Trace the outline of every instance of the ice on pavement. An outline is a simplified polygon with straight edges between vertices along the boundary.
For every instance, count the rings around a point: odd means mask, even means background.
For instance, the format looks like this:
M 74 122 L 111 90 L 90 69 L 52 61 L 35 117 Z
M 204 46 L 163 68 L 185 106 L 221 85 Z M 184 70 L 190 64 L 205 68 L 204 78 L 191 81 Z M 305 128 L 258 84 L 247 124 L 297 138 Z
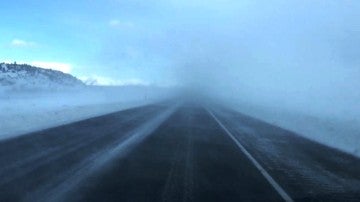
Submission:
M 34 91 L 0 92 L 0 140 L 39 130 L 69 123 L 129 108 L 157 102 L 168 98 L 172 95 L 169 90 L 165 88 L 138 86 L 106 87 L 96 87 L 95 86 L 82 89 L 66 89 L 53 92 L 45 91 Z

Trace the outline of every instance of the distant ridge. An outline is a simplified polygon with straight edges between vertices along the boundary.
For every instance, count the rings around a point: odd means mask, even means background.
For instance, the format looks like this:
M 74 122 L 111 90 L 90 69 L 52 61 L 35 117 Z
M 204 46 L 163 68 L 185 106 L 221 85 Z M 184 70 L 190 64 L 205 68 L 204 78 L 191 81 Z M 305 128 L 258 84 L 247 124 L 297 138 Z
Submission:
M 14 63 L 12 64 L 4 63 L 0 63 L 0 87 L 4 87 L 14 89 L 52 89 L 78 87 L 86 86 L 82 81 L 71 75 L 60 71 L 50 69 L 46 69 L 25 64 L 18 64 Z

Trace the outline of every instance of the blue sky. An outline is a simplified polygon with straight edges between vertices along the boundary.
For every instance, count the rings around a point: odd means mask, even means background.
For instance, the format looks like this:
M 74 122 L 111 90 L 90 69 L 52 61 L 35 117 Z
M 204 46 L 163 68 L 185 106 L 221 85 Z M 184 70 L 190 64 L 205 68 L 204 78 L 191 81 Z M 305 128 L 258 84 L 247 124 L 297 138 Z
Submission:
M 105 0 L 98 1 L 92 0 L 79 0 L 75 1 L 69 0 L 60 1 L 40 0 L 29 0 L 17 1 L 1 1 L 0 36 L 0 42 L 1 46 L 0 55 L 2 61 L 10 62 L 27 63 L 44 67 L 50 67 L 71 73 L 80 78 L 92 77 L 104 83 L 116 84 L 126 82 L 143 83 L 163 85 L 172 85 L 177 83 L 176 74 L 172 69 L 171 58 L 166 51 L 173 51 L 172 45 L 177 46 L 181 43 L 172 36 L 174 30 L 180 27 L 191 30 L 189 22 L 194 20 L 201 19 L 201 15 L 216 7 L 216 4 L 203 5 L 191 2 L 173 1 Z M 178 32 L 177 37 L 182 35 Z M 198 8 L 202 8 L 195 12 Z
M 8 61 L 15 61 L 54 67 L 69 72 L 79 77 L 95 77 L 106 82 L 106 77 L 112 82 L 134 81 L 150 83 L 164 83 L 171 82 L 171 75 L 166 73 L 166 69 L 158 70 L 165 65 L 164 59 L 159 56 L 148 56 L 143 51 L 135 47 L 152 34 L 150 27 L 156 28 L 157 24 L 146 18 L 154 12 L 151 4 L 132 1 L 116 1 L 112 0 L 94 1 L 81 0 L 77 1 L 61 1 L 27 0 L 23 1 L 1 1 L 0 36 L 0 43 L 2 47 L 0 51 L 1 60 Z
M 283 85 L 295 84 L 295 91 L 307 91 L 311 88 L 331 85 L 331 82 L 341 83 L 337 76 L 352 77 L 358 74 L 359 57 L 359 1 L 325 0 L 275 0 L 271 1 L 263 0 L 211 0 L 207 1 L 185 0 L 73 0 L 54 1 L 45 0 L 0 1 L 1 14 L 0 23 L 0 60 L 24 62 L 40 66 L 57 68 L 81 78 L 94 78 L 105 84 L 142 83 L 164 85 L 187 84 L 201 88 L 216 85 L 222 88 L 235 89 L 242 85 L 241 92 L 254 90 L 273 91 L 283 91 Z M 275 81 L 267 81 L 271 77 L 279 78 Z M 223 79 L 229 82 L 222 83 Z

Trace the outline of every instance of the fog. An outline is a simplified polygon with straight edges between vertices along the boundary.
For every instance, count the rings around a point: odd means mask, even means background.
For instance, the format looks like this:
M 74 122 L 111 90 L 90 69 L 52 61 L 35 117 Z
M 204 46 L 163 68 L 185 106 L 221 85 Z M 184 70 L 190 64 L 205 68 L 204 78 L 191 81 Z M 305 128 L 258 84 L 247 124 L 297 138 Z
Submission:
M 275 200 L 280 196 L 286 201 L 320 199 L 351 199 L 359 196 L 360 179 L 358 175 L 360 152 L 360 0 L 107 0 L 99 1 L 79 0 L 56 2 L 26 1 L 21 5 L 12 2 L 4 9 L 4 27 L 0 32 L 8 42 L 3 55 L 18 62 L 0 62 L 0 147 L 2 166 L 0 170 L 0 198 L 18 201 L 74 201 L 124 199 L 170 200 L 174 199 L 195 200 L 211 197 L 208 192 L 218 199 L 222 197 L 232 200 L 238 198 Z M 22 63 L 56 66 L 70 74 L 28 66 Z
M 163 81 L 183 87 L 191 96 L 200 95 L 215 99 L 226 105 L 244 113 L 296 132 L 315 140 L 352 152 L 358 152 L 360 124 L 360 67 L 360 1 L 322 0 L 303 0 L 287 1 L 283 0 L 265 1 L 237 1 L 233 0 L 221 1 L 213 0 L 208 2 L 190 1 L 153 1 L 147 3 L 137 2 L 130 5 L 147 10 L 141 14 L 147 24 L 135 33 L 122 33 L 113 37 L 103 51 L 106 60 L 116 62 L 116 57 L 121 62 L 130 58 L 130 62 L 147 67 L 140 70 L 153 78 L 161 77 Z M 132 46 L 138 53 L 124 58 L 124 44 Z
M 59 16 L 64 15 L 63 10 L 74 13 L 74 20 L 65 15 L 67 20 L 58 22 L 72 38 L 65 41 L 72 44 L 63 51 L 64 57 L 79 58 L 76 63 L 83 64 L 82 67 L 75 66 L 71 74 L 90 78 L 92 73 L 97 78 L 104 78 L 118 84 L 124 81 L 135 81 L 146 86 L 151 86 L 180 87 L 192 97 L 201 95 L 203 100 L 212 99 L 241 112 L 308 136 L 319 141 L 326 139 L 326 144 L 337 145 L 343 134 L 350 138 L 343 142 L 342 149 L 349 143 L 358 148 L 360 126 L 360 49 L 360 1 L 326 0 L 256 0 L 210 0 L 206 2 L 187 0 L 150 0 L 146 1 L 134 0 L 109 0 L 104 3 L 92 2 L 82 11 L 84 1 L 68 2 L 62 8 L 49 4 Z M 319 123 L 324 123 L 329 130 L 317 132 L 305 130 Z M 34 26 L 48 36 L 52 36 L 49 22 L 46 27 L 41 23 Z M 112 96 L 96 94 L 102 102 Z M 139 97 L 146 97 L 138 94 L 143 90 L 133 94 Z M 321 134 L 331 134 L 320 139 Z M 49 14 L 39 13 L 42 17 Z M 337 138 L 332 137 L 337 134 Z
M 234 100 L 271 106 L 279 106 L 298 111 L 328 115 L 358 115 L 359 108 L 360 90 L 360 51 L 358 47 L 360 43 L 360 3 L 356 1 L 302 1 L 210 1 L 206 3 L 173 3 L 180 11 L 166 17 L 172 23 L 167 25 L 166 32 L 158 37 L 150 38 L 149 43 L 154 54 L 158 54 L 169 60 L 169 67 L 173 70 L 177 82 L 190 89 L 214 96 L 218 96 L 224 100 Z
M 357 47 L 360 41 L 359 3 L 339 1 L 269 1 L 253 3 L 242 9 L 225 19 L 219 19 L 211 14 L 207 17 L 214 17 L 213 23 L 208 24 L 200 22 L 189 22 L 188 29 L 176 27 L 175 32 L 180 28 L 182 32 L 176 36 L 177 46 L 172 46 L 171 52 L 175 59 L 174 65 L 180 73 L 178 79 L 187 86 L 209 93 L 246 101 L 318 112 L 331 113 L 349 113 L 353 111 L 353 107 L 357 107 L 360 96 L 359 90 L 360 84 L 359 56 L 360 51 Z

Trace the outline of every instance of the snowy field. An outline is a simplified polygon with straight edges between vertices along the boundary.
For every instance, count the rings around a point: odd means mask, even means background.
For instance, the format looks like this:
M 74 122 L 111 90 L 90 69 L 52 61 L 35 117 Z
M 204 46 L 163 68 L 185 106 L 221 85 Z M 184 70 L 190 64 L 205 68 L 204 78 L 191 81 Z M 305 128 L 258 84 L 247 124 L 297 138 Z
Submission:
M 89 87 L 82 89 L 67 89 L 52 91 L 39 91 L 35 90 L 31 91 L 10 91 L 2 89 L 0 92 L 0 140 L 21 135 L 26 133 L 57 126 L 97 116 L 130 108 L 158 102 L 170 98 L 171 94 L 167 88 L 126 86 L 128 87 Z
M 283 107 L 273 107 L 250 104 L 238 103 L 233 104 L 234 108 L 238 111 L 244 114 L 257 118 L 266 122 L 294 132 L 300 135 L 312 140 L 346 152 L 353 155 L 360 157 L 360 105 L 359 107 L 359 111 L 354 110 L 352 113 L 343 114 L 338 112 L 331 115 L 312 112 L 305 112 L 290 110 Z
M 141 87 L 129 86 L 127 87 L 89 87 L 82 89 L 67 89 L 52 91 L 10 91 L 1 89 L 0 94 L 0 140 L 47 128 L 53 127 L 97 116 L 130 108 L 158 102 L 170 98 L 176 94 L 172 89 L 152 87 Z M 354 155 L 360 157 L 360 117 L 356 110 L 344 114 L 334 111 L 332 115 L 316 113 L 311 111 L 306 112 L 287 109 L 283 106 L 279 107 L 251 104 L 240 102 L 234 102 L 228 105 L 242 113 L 295 132 L 300 135 L 310 139 L 341 150 Z

